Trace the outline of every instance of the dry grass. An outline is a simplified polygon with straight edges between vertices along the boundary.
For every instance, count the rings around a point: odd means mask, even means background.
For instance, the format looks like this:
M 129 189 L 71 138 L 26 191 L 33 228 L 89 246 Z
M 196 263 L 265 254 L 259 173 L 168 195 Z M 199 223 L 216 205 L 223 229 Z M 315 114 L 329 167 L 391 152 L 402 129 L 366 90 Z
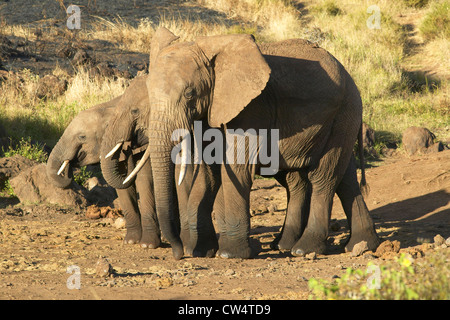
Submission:
M 299 11 L 293 6 L 291 1 L 275 0 L 244 0 L 240 1 L 232 0 L 197 0 L 198 3 L 204 6 L 224 13 L 230 18 L 237 18 L 257 26 L 260 30 L 260 34 L 263 39 L 267 41 L 276 41 L 285 39 L 298 37 L 301 33 L 301 16 Z
M 13 138 L 28 137 L 48 144 L 53 145 L 73 118 L 81 111 L 101 102 L 112 99 L 123 92 L 128 81 L 122 78 L 117 79 L 107 78 L 91 78 L 87 70 L 80 69 L 71 77 L 64 71 L 56 67 L 52 74 L 69 80 L 68 88 L 64 95 L 49 100 L 39 99 L 36 94 L 39 78 L 26 69 L 21 72 L 15 77 L 11 77 L 0 85 L 0 119 L 8 124 L 7 128 Z
M 203 20 L 198 17 L 162 16 L 158 25 L 147 19 L 141 20 L 136 27 L 130 25 L 119 17 L 111 20 L 98 17 L 91 27 L 78 33 L 78 40 L 101 39 L 116 43 L 122 50 L 148 53 L 153 32 L 160 26 L 164 26 L 179 36 L 182 41 L 190 41 L 201 35 L 211 35 L 233 33 L 253 33 L 258 41 L 269 42 L 298 37 L 315 42 L 332 53 L 347 69 L 359 87 L 364 104 L 364 120 L 377 130 L 390 132 L 399 137 L 405 128 L 412 125 L 425 126 L 436 132 L 439 139 L 450 139 L 450 111 L 448 76 L 449 43 L 448 38 L 438 36 L 425 43 L 419 52 L 415 52 L 415 58 L 421 62 L 420 69 L 409 62 L 413 60 L 408 55 L 410 44 L 406 29 L 396 21 L 401 13 L 418 12 L 425 16 L 434 10 L 432 5 L 416 8 L 407 6 L 404 1 L 381 0 L 376 3 L 380 9 L 380 29 L 368 29 L 367 21 L 371 14 L 366 11 L 371 4 L 367 1 L 356 2 L 352 0 L 317 0 L 301 1 L 306 6 L 302 16 L 296 6 L 296 1 L 282 0 L 191 0 L 195 4 L 225 14 L 226 20 Z M 3 84 L 3 89 L 0 94 L 0 117 L 10 119 L 33 119 L 55 129 L 44 134 L 23 130 L 25 136 L 36 134 L 35 139 L 51 140 L 51 135 L 60 133 L 74 115 L 81 110 L 95 104 L 112 98 L 122 92 L 127 82 L 123 79 L 91 79 L 86 70 L 79 70 L 73 78 L 63 74 L 62 70 L 55 68 L 54 73 L 67 78 L 69 82 L 68 90 L 63 96 L 43 102 L 34 96 L 37 77 L 24 70 L 23 82 L 19 83 L 9 80 Z M 2 34 L 20 36 L 31 41 L 37 40 L 35 33 L 27 27 L 2 25 Z M 55 30 L 49 29 L 45 36 L 51 37 Z M 424 73 L 424 64 L 431 69 Z M 431 74 L 437 74 L 437 79 L 432 79 Z

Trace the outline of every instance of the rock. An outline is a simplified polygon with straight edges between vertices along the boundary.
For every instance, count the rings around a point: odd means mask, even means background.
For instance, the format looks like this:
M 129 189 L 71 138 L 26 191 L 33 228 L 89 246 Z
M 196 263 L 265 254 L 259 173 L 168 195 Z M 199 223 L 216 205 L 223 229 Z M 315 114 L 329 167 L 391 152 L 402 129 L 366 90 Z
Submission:
M 438 247 L 444 244 L 445 244 L 446 241 L 444 237 L 443 237 L 439 234 L 434 237 L 434 243 L 435 247 Z
M 381 257 L 386 254 L 394 253 L 398 253 L 400 250 L 400 242 L 397 240 L 392 241 L 388 240 L 386 240 L 379 245 L 377 249 L 376 248 L 375 256 L 380 257 Z
M 84 189 L 73 182 L 70 187 L 71 188 L 63 189 L 58 188 L 51 183 L 46 174 L 46 165 L 41 163 L 23 170 L 14 178 L 10 179 L 10 183 L 16 195 L 22 203 L 34 203 L 45 202 L 53 204 L 65 205 L 79 208 L 87 206 L 88 202 L 86 198 L 86 193 Z
M 361 255 L 366 251 L 368 250 L 368 245 L 366 241 L 362 241 L 354 245 L 351 255 L 353 257 L 357 257 Z
M 97 260 L 95 268 L 96 272 L 96 276 L 101 277 L 108 277 L 114 274 L 114 270 L 112 266 L 109 262 L 105 257 L 101 257 Z
M 446 239 L 445 244 L 448 246 L 450 246 L 450 237 Z
M 443 150 L 442 144 L 438 143 L 435 147 L 434 138 L 435 140 L 435 135 L 426 128 L 418 127 L 413 126 L 406 129 L 402 136 L 402 140 L 403 146 L 406 152 L 410 155 L 418 153 L 424 153 L 437 152 Z
M 0 158 L 0 187 L 4 187 L 6 180 L 13 178 L 23 171 L 29 168 L 38 164 L 37 162 L 16 154 L 15 156 L 9 157 Z
M 91 178 L 90 178 L 86 181 L 85 186 L 89 192 L 90 191 L 92 190 L 96 187 L 101 186 L 98 178 L 97 177 L 93 177 Z
M 229 269 L 223 274 L 226 276 L 231 276 L 235 275 L 235 271 L 233 269 Z
M 317 258 L 317 254 L 315 252 L 311 252 L 311 253 L 305 255 L 305 259 L 310 260 L 315 260 Z
M 126 226 L 126 221 L 124 217 L 120 217 L 116 219 L 114 223 L 115 228 L 120 229 L 127 227 Z
M 68 84 L 67 80 L 63 79 L 59 79 L 59 78 L 53 75 L 45 75 L 43 78 L 39 79 L 37 86 L 36 93 L 37 97 L 41 99 L 46 98 L 54 98 L 59 96 L 63 94 L 67 89 Z

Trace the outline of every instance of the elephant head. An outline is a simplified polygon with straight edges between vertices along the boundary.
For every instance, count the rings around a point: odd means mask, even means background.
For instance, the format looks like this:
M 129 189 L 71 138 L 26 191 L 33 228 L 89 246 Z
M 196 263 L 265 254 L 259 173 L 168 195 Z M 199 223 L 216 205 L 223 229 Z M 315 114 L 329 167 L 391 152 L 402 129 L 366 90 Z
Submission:
M 202 37 L 191 43 L 173 43 L 178 38 L 166 29 L 160 27 L 154 35 L 151 43 L 149 75 L 147 81 L 150 108 L 147 120 L 143 125 L 148 128 L 149 145 L 147 149 L 152 165 L 156 206 L 162 232 L 171 244 L 175 258 L 181 257 L 183 249 L 173 224 L 175 197 L 173 193 L 174 180 L 174 164 L 171 158 L 171 152 L 174 145 L 171 134 L 178 129 L 185 129 L 191 131 L 195 120 L 202 120 L 208 123 L 210 127 L 220 127 L 233 119 L 255 98 L 260 95 L 270 77 L 270 69 L 251 35 L 233 35 Z M 182 169 L 186 162 L 186 158 L 182 163 Z
M 123 94 L 118 102 L 114 112 L 104 133 L 100 150 L 100 161 L 103 175 L 108 184 L 114 188 L 119 189 L 123 189 L 128 187 L 134 180 L 124 181 L 134 167 L 131 155 L 131 150 L 128 148 L 127 161 L 121 163 L 120 158 L 121 151 L 125 150 L 125 142 L 131 142 L 135 146 L 144 146 L 147 142 L 146 131 L 137 121 L 145 111 L 144 109 L 148 108 L 148 95 L 145 76 L 140 76 L 133 80 Z M 122 168 L 124 163 L 127 164 L 127 168 Z
M 53 149 L 47 162 L 46 170 L 48 176 L 57 187 L 64 188 L 68 187 L 73 180 L 71 166 L 83 166 L 100 162 L 99 161 L 100 152 L 99 152 L 103 134 L 105 130 L 107 122 L 120 98 L 120 96 L 112 100 L 92 107 L 79 113 L 70 123 Z

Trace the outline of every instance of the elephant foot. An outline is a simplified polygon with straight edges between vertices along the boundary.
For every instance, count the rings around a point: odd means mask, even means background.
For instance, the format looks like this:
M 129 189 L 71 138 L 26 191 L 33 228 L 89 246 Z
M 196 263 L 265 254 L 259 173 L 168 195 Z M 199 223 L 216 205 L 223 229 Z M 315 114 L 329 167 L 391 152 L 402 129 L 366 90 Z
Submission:
M 248 259 L 257 256 L 260 251 L 261 253 L 261 245 L 258 240 L 250 239 L 250 241 L 240 242 L 233 242 L 229 241 L 223 242 L 219 242 L 219 249 L 216 256 L 227 259 L 237 258 L 244 259 Z
M 161 243 L 161 240 L 159 234 L 153 233 L 146 233 L 148 232 L 144 233 L 143 234 L 140 240 L 140 244 L 142 248 L 154 249 L 159 247 Z
M 309 253 L 315 252 L 317 254 L 325 254 L 326 250 L 326 238 L 325 240 L 321 238 L 312 236 L 302 236 L 298 242 L 292 247 L 291 252 L 292 255 L 302 257 Z
M 175 260 L 180 260 L 184 255 L 184 249 L 182 244 L 180 243 L 178 244 L 172 244 L 172 252 Z
M 298 240 L 292 237 L 285 236 L 282 232 L 282 234 L 278 235 L 270 245 L 271 250 L 290 251 L 292 249 Z
M 371 230 L 364 232 L 352 233 L 350 237 L 345 246 L 345 250 L 346 252 L 350 252 L 352 251 L 354 246 L 360 242 L 362 241 L 366 241 L 367 242 L 368 250 L 371 251 L 375 252 L 381 242 L 377 235 L 376 234 L 375 230 Z
M 141 229 L 137 230 L 133 228 L 127 228 L 127 232 L 123 242 L 125 244 L 135 244 L 139 243 L 142 235 L 142 231 L 140 230 Z
M 205 257 L 210 258 L 215 256 L 218 249 L 218 246 L 217 241 L 213 242 L 209 241 L 209 242 L 205 241 L 200 243 L 202 244 L 198 244 L 195 246 L 190 245 L 186 246 L 185 251 L 186 255 L 193 257 Z

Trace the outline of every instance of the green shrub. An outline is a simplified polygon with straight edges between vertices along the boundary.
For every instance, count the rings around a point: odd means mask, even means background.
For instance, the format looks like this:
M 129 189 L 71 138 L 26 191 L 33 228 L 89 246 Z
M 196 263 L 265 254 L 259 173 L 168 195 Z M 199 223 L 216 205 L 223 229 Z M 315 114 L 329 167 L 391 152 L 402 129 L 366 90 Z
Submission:
M 31 139 L 30 137 L 26 139 L 21 138 L 18 145 L 14 148 L 9 145 L 8 150 L 3 151 L 5 157 L 11 157 L 17 154 L 29 159 L 44 163 L 47 161 L 48 157 L 47 153 L 43 150 L 42 146 L 31 143 Z
M 87 170 L 86 166 L 84 166 L 82 167 L 74 173 L 74 181 L 81 186 L 83 186 L 87 180 L 93 176 L 91 172 Z
M 402 254 L 392 263 L 385 265 L 377 266 L 373 262 L 369 262 L 367 270 L 347 268 L 345 274 L 331 282 L 324 280 L 311 278 L 308 283 L 312 293 L 310 299 L 349 300 L 349 299 L 366 300 L 439 300 L 450 299 L 450 283 L 448 279 L 450 275 L 450 267 L 447 261 L 449 257 L 448 251 L 443 253 L 439 251 L 419 260 L 415 260 L 408 254 Z

